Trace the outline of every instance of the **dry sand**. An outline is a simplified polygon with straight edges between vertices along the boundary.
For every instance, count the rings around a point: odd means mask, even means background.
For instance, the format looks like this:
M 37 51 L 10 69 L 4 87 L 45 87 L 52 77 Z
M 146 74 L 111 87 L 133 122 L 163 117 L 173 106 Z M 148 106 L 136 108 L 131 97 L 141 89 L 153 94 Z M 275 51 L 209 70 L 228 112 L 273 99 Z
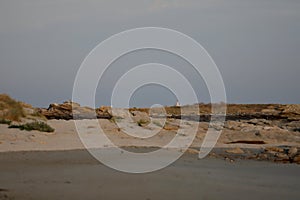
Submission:
M 16 129 L 8 129 L 6 125 L 0 123 L 0 152 L 15 151 L 49 150 L 62 150 L 83 149 L 85 148 L 80 139 L 75 126 L 74 120 L 49 120 L 47 123 L 56 129 L 54 133 L 44 133 L 36 131 L 23 131 Z M 109 120 L 105 119 L 99 119 L 97 120 L 79 120 L 84 123 L 82 138 L 93 140 L 99 134 L 96 123 L 99 122 L 106 135 L 115 145 L 122 146 L 128 146 L 151 147 L 156 146 L 160 147 L 166 145 L 173 139 L 176 134 L 177 129 L 176 127 L 180 120 L 170 119 L 169 125 L 169 130 L 163 129 L 160 133 L 149 139 L 134 138 L 119 130 L 117 125 Z M 258 148 L 258 149 L 270 146 L 276 146 L 283 145 L 300 147 L 300 136 L 299 132 L 291 132 L 284 130 L 268 129 L 261 131 L 261 136 L 257 137 L 252 130 L 245 132 L 225 129 L 222 133 L 216 145 L 217 148 L 233 148 L 237 147 L 246 148 Z M 208 123 L 202 122 L 199 123 L 188 121 L 184 128 L 188 131 L 195 128 L 199 125 L 197 134 L 192 145 L 193 149 L 199 149 L 205 136 L 208 125 Z M 267 144 L 229 144 L 230 142 L 240 140 L 263 140 Z M 190 135 L 181 135 L 179 138 L 184 142 Z M 101 145 L 98 147 L 109 147 L 110 143 L 104 143 L 101 141 Z

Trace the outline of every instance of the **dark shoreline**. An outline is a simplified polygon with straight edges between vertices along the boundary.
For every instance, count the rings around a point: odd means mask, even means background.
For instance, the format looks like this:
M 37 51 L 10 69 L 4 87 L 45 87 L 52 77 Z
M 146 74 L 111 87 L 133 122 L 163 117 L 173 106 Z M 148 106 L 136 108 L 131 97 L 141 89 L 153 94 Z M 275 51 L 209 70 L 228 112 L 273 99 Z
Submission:
M 96 160 L 85 150 L 70 150 L 72 151 L 8 152 L 0 153 L 0 199 L 20 199 L 24 200 L 31 199 L 144 199 L 247 199 L 263 199 L 267 198 L 278 199 L 297 199 L 300 194 L 299 190 L 300 184 L 298 179 L 300 175 L 300 170 L 299 165 L 289 164 L 284 165 L 270 162 L 259 162 L 251 160 L 239 160 L 233 163 L 225 160 L 212 158 L 197 159 L 197 155 L 190 154 L 186 154 L 178 160 L 169 166 L 159 171 L 143 174 L 129 174 L 111 169 L 100 163 Z
M 270 162 L 284 164 L 292 164 L 299 165 L 300 163 L 295 161 L 287 156 L 290 148 L 293 147 L 283 145 L 281 146 L 266 148 L 243 148 L 239 147 L 223 148 L 213 148 L 209 154 L 204 159 L 212 159 L 223 160 L 232 162 L 245 160 L 261 162 Z M 42 155 L 50 153 L 53 154 L 68 154 L 72 155 L 73 152 L 82 154 L 83 153 L 87 154 L 86 158 L 90 158 L 94 159 L 92 155 L 88 151 L 84 149 L 73 149 L 71 150 L 38 150 L 14 151 L 0 152 L 0 163 L 3 156 L 9 155 L 9 157 L 20 160 L 25 155 L 33 153 L 38 153 Z M 126 146 L 122 146 L 118 148 L 120 148 L 130 152 L 141 153 L 146 153 L 158 150 L 161 147 L 154 147 Z M 189 147 L 184 154 L 185 157 L 192 157 L 198 160 L 203 160 L 198 158 L 200 147 Z M 236 149 L 244 151 L 241 153 L 236 152 L 232 153 L 227 151 L 236 150 Z M 278 153 L 288 157 L 278 157 Z M 63 161 L 69 161 L 69 157 L 65 157 Z M 179 149 L 172 149 L 175 151 L 182 151 Z

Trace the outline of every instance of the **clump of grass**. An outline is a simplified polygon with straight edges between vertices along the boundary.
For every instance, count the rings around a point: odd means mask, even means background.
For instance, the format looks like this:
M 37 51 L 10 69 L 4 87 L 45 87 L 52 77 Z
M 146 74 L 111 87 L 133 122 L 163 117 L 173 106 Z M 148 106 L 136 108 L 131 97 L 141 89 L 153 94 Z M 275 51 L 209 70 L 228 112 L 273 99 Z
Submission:
M 28 131 L 35 130 L 43 132 L 54 132 L 55 129 L 54 129 L 50 126 L 47 124 L 43 122 L 42 122 L 34 121 L 36 122 L 32 122 L 20 125 L 10 125 L 9 128 L 19 128 L 20 130 L 24 130 Z
M 10 125 L 11 123 L 11 121 L 9 120 L 4 119 L 0 119 L 0 124 L 5 124 Z
M 31 115 L 31 116 L 39 118 L 46 120 L 47 118 L 43 115 L 37 110 L 35 110 Z
M 26 116 L 21 103 L 13 99 L 7 95 L 5 94 L 0 94 L 0 110 L 4 110 L 6 112 L 3 112 L 2 117 L 5 119 L 13 121 L 20 121 L 21 118 Z
M 142 119 L 141 119 L 137 121 L 138 126 L 142 126 L 149 123 L 149 121 Z

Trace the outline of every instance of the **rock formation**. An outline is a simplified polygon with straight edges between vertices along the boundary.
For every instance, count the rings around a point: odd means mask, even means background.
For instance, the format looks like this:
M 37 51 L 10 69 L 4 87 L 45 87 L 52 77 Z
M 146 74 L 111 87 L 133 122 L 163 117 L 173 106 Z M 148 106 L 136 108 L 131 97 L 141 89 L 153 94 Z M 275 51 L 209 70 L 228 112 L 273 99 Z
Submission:
M 102 107 L 98 109 L 93 109 L 88 107 L 84 107 L 80 106 L 80 104 L 69 101 L 66 101 L 65 103 L 59 104 L 54 103 L 49 105 L 48 109 L 41 109 L 39 110 L 40 114 L 44 115 L 47 119 L 61 119 L 65 120 L 78 119 L 89 119 L 102 118 L 109 119 L 111 118 L 111 114 L 110 114 L 108 109 L 105 109 Z

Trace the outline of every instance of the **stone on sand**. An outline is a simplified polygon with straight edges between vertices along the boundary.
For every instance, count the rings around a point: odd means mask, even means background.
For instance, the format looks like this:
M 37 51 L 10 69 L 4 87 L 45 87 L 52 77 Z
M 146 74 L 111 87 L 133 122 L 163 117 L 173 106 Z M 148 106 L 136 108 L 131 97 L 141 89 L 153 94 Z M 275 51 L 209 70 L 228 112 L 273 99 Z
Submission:
M 244 152 L 241 148 L 237 147 L 238 148 L 230 149 L 226 150 L 227 153 L 238 154 L 243 154 Z

